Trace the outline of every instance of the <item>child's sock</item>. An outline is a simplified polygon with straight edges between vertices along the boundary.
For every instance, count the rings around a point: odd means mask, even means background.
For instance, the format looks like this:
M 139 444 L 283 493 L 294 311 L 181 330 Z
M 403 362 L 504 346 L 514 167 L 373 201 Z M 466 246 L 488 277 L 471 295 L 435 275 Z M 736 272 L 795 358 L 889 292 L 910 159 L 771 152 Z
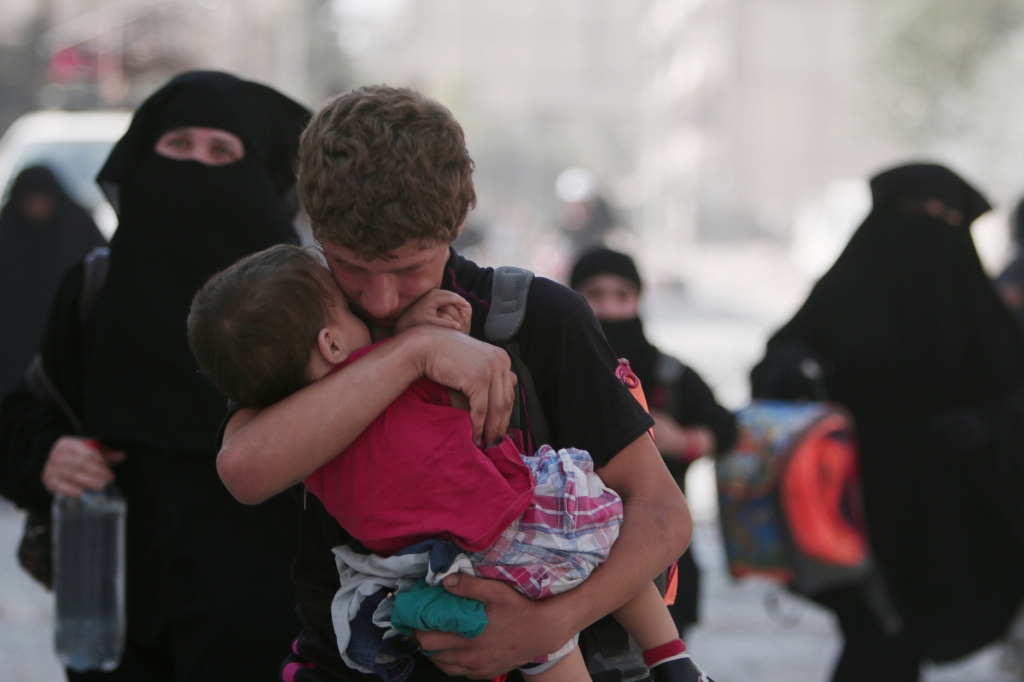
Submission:
M 679 638 L 663 645 L 643 652 L 644 661 L 650 670 L 652 682 L 713 682 L 695 665 L 686 652 L 686 646 Z
M 644 651 L 643 654 L 644 663 L 648 668 L 652 669 L 660 664 L 685 656 L 686 646 L 684 642 L 680 639 L 676 639 L 663 645 Z

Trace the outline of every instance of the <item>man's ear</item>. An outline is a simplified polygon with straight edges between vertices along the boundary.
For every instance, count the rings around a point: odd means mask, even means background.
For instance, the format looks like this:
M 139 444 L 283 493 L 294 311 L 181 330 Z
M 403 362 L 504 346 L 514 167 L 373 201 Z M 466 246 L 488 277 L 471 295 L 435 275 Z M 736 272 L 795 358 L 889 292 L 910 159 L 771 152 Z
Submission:
M 326 361 L 333 365 L 339 364 L 345 360 L 348 354 L 344 346 L 337 330 L 330 327 L 325 327 L 320 330 L 317 339 L 317 346 L 320 353 Z
M 455 237 L 452 241 L 453 242 L 461 236 L 465 227 L 465 220 L 457 227 Z

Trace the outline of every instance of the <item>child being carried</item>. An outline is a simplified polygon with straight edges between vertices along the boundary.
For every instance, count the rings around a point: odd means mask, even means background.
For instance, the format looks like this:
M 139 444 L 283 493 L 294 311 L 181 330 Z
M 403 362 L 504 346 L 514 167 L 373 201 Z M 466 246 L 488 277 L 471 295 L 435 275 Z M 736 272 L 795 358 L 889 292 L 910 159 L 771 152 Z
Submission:
M 522 443 L 512 432 L 500 444 L 482 449 L 473 443 L 466 397 L 425 378 L 414 382 L 339 455 L 305 479 L 305 486 L 358 542 L 334 549 L 342 581 L 331 610 L 341 655 L 349 666 L 399 682 L 411 675 L 412 630 L 448 630 L 472 637 L 482 632 L 487 620 L 481 603 L 448 594 L 439 582 L 455 571 L 505 581 L 531 599 L 543 599 L 578 585 L 607 557 L 622 520 L 622 500 L 602 483 L 587 452 L 542 446 L 536 454 L 522 454 Z M 244 406 L 265 407 L 357 360 L 373 348 L 368 327 L 353 314 L 332 276 L 312 252 L 295 246 L 280 245 L 245 258 L 213 278 L 196 294 L 189 319 L 189 342 L 201 368 L 222 393 Z M 652 583 L 613 614 L 640 646 L 655 682 L 707 680 L 690 659 L 656 587 Z M 422 323 L 469 332 L 470 304 L 453 292 L 433 290 L 410 307 L 396 323 L 395 334 Z M 575 640 L 520 669 L 535 682 L 583 682 L 590 679 Z

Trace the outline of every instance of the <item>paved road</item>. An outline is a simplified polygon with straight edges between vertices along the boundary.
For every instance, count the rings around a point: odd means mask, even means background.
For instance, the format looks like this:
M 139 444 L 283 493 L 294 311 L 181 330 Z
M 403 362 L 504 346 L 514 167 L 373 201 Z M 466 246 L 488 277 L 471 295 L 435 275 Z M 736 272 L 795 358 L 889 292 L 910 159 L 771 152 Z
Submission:
M 24 573 L 16 563 L 15 553 L 22 529 L 23 515 L 0 499 L 0 680 L 7 682 L 57 682 L 65 678 L 53 654 L 52 641 L 53 601 L 51 595 Z

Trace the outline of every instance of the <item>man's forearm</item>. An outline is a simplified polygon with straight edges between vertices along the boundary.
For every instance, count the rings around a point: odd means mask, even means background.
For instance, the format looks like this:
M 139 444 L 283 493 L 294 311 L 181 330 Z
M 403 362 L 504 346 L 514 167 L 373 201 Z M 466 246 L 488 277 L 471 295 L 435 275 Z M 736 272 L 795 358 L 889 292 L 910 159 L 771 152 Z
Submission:
M 218 472 L 229 491 L 240 501 L 250 504 L 258 503 L 303 480 L 351 444 L 359 434 L 422 374 L 422 343 L 417 334 L 405 334 L 373 350 L 357 362 L 322 380 L 316 382 L 278 403 L 258 412 L 248 411 L 235 415 L 229 423 L 217 462 Z
M 686 550 L 692 531 L 692 524 L 685 498 L 669 474 L 652 442 L 646 435 L 617 456 L 610 465 L 599 472 L 607 485 L 621 494 L 624 505 L 624 521 L 608 559 L 593 572 L 590 577 L 576 588 L 541 603 L 551 607 L 551 613 L 560 613 L 571 621 L 563 624 L 567 632 L 576 632 L 618 608 L 634 596 Z M 629 469 L 645 472 L 644 482 L 622 480 L 620 490 L 616 485 Z

